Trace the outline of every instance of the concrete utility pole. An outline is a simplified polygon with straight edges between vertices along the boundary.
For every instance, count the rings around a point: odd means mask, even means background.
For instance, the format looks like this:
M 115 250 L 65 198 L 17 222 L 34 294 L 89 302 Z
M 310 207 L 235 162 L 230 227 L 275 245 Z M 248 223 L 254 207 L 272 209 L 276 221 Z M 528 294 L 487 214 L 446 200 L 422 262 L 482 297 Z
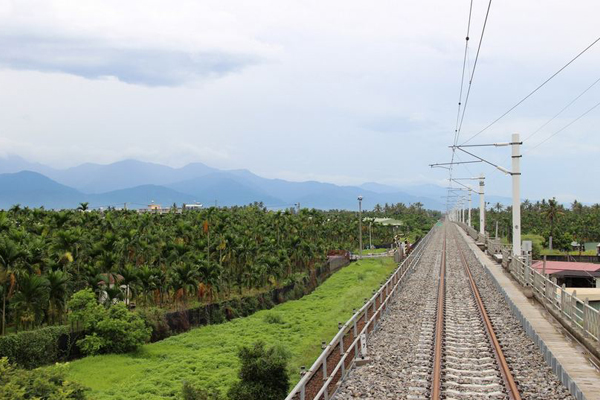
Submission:
M 472 207 L 472 193 L 471 189 L 468 193 L 469 198 L 468 199 L 469 204 L 468 207 L 468 226 L 471 227 L 472 227 L 471 213 Z
M 369 248 L 371 251 L 372 247 L 372 223 L 370 220 L 369 225 Z
M 485 178 L 483 174 L 481 174 L 479 180 L 479 187 L 480 213 L 479 217 L 480 223 L 480 232 L 478 232 L 482 235 L 485 235 L 485 212 L 484 189 L 485 185 L 484 180 Z
M 520 181 L 521 174 L 520 169 L 520 158 L 521 160 L 520 148 L 521 144 L 520 140 L 520 136 L 518 133 L 512 135 L 512 173 L 511 171 L 513 191 L 512 208 L 513 240 L 513 255 L 517 257 L 521 257 L 521 226 Z
M 359 255 L 362 256 L 362 251 L 363 247 L 362 242 L 362 202 L 363 198 L 362 196 L 358 196 L 359 208 Z

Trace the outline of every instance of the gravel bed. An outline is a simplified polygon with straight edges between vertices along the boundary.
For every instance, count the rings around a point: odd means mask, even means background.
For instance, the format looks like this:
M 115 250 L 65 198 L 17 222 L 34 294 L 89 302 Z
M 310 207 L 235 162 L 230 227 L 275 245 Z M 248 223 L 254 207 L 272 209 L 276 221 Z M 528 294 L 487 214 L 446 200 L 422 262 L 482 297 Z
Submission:
M 421 337 L 421 323 L 431 322 L 431 318 L 422 318 L 429 303 L 425 300 L 436 296 L 437 286 L 430 283 L 439 279 L 439 266 L 441 255 L 442 238 L 441 229 L 438 228 L 413 273 L 402 285 L 391 304 L 388 313 L 376 332 L 368 339 L 368 352 L 371 363 L 352 370 L 335 397 L 335 399 L 398 399 L 405 398 L 412 379 L 411 371 L 418 361 L 418 355 L 414 353 Z M 432 314 L 430 309 L 427 315 Z
M 435 323 L 436 302 L 439 279 L 443 231 L 438 227 L 415 271 L 406 281 L 390 306 L 390 310 L 376 332 L 368 338 L 368 351 L 372 362 L 352 370 L 337 392 L 335 399 L 429 399 L 431 371 L 432 336 Z M 455 225 L 447 226 L 447 285 L 457 286 L 466 276 L 458 254 L 456 237 L 473 275 L 506 358 L 516 380 L 523 399 L 555 400 L 560 399 L 574 399 L 545 363 L 538 349 L 525 333 L 489 277 L 457 231 Z M 489 344 L 478 322 L 469 313 L 475 304 L 470 296 L 462 305 L 459 297 L 469 294 L 462 289 L 447 289 L 445 340 L 442 390 L 445 398 L 465 399 L 478 398 L 480 393 L 485 392 L 485 397 L 493 399 L 507 399 L 505 392 L 493 390 L 499 379 L 497 368 L 483 368 L 489 366 L 485 360 L 490 354 Z M 479 369 L 487 371 L 480 376 L 469 376 L 469 369 Z M 466 357 L 472 364 L 462 364 L 456 360 L 457 356 Z M 464 331 L 472 331 L 472 338 L 464 335 Z
M 468 264 L 479 289 L 481 296 L 508 363 L 518 384 L 523 399 L 540 400 L 575 399 L 560 382 L 545 362 L 541 353 L 536 345 L 527 335 L 516 318 L 512 314 L 502 294 L 498 292 L 491 278 L 461 237 L 459 241 Z

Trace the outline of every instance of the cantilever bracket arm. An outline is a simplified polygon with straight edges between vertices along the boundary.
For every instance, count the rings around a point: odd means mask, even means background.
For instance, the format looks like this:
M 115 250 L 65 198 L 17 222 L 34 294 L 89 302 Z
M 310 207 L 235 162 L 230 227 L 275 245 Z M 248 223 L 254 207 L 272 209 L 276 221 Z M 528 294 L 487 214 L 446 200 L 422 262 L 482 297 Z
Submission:
M 478 156 L 459 147 L 455 147 L 459 150 L 477 159 L 494 167 L 504 173 L 508 175 L 520 175 L 520 173 L 514 173 L 498 165 L 488 161 Z

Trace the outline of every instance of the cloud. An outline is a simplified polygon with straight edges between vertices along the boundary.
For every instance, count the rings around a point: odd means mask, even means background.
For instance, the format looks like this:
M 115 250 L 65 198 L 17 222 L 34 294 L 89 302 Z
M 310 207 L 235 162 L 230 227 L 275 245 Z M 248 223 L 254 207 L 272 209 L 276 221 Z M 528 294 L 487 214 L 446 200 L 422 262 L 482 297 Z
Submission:
M 90 79 L 114 77 L 123 82 L 151 86 L 177 86 L 196 79 L 218 77 L 226 74 L 240 71 L 249 66 L 261 62 L 261 58 L 251 54 L 235 54 L 217 50 L 186 51 L 154 48 L 119 48 L 108 43 L 78 40 L 71 38 L 48 38 L 27 36 L 11 37 L 0 37 L 0 46 L 3 50 L 0 54 L 0 65 L 6 68 L 47 72 L 60 72 L 79 76 Z
M 88 4 L 67 4 L 63 2 L 42 2 L 30 0 L 21 2 L 4 2 L 0 9 L 0 67 L 9 69 L 64 73 L 91 79 L 111 77 L 130 84 L 150 86 L 177 86 L 199 79 L 214 78 L 241 71 L 246 68 L 266 61 L 273 53 L 273 47 L 254 39 L 251 33 L 244 31 L 229 14 L 196 5 L 192 2 L 182 2 L 174 14 L 162 3 L 162 14 L 153 12 L 152 4 L 133 1 L 126 5 L 112 1 L 100 2 L 92 1 Z

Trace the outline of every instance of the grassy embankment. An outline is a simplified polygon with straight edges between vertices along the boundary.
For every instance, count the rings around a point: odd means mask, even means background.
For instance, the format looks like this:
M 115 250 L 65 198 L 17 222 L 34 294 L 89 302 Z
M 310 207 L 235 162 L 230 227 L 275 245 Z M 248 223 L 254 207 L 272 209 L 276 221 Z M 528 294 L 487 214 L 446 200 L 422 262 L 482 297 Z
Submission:
M 183 380 L 201 387 L 213 387 L 225 392 L 236 379 L 238 364 L 236 354 L 238 346 L 261 340 L 270 345 L 279 344 L 285 346 L 292 355 L 289 370 L 293 383 L 297 382 L 299 367 L 304 364 L 308 368 L 321 351 L 320 344 L 322 340 L 329 341 L 337 331 L 337 323 L 349 319 L 353 308 L 361 307 L 364 298 L 370 297 L 374 288 L 378 287 L 395 267 L 392 258 L 362 260 L 352 264 L 336 273 L 312 293 L 299 300 L 287 302 L 272 309 L 258 312 L 251 316 L 219 325 L 201 327 L 156 343 L 146 345 L 136 353 L 125 355 L 107 355 L 90 357 L 70 363 L 68 378 L 81 383 L 91 388 L 90 399 L 152 399 L 168 397 L 175 398 L 179 396 Z

